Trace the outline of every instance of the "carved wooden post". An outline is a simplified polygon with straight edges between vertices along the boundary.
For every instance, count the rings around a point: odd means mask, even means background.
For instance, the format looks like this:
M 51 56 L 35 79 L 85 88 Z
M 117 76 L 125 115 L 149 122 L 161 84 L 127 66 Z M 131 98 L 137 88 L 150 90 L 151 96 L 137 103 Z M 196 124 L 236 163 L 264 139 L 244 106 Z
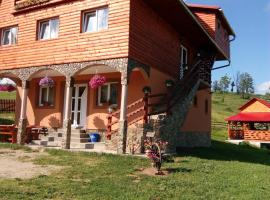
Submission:
M 27 121 L 26 117 L 27 103 L 27 99 L 29 87 L 29 82 L 27 81 L 22 81 L 22 90 L 21 105 L 20 116 L 18 126 L 17 140 L 19 144 L 23 144 L 25 143 L 26 129 Z
M 66 89 L 65 96 L 65 113 L 64 117 L 63 126 L 64 133 L 62 141 L 62 148 L 65 149 L 70 149 L 71 131 L 71 100 L 72 90 L 74 82 L 73 77 L 68 77 L 67 75 L 66 80 L 66 86 L 65 91 Z
M 143 100 L 144 102 L 144 110 L 143 123 L 146 124 L 148 123 L 148 116 L 149 112 L 148 114 L 149 109 L 149 105 L 148 107 L 149 101 L 149 95 L 150 94 L 146 93 L 145 92 Z
M 120 112 L 119 127 L 118 142 L 117 149 L 117 153 L 122 154 L 123 154 L 126 152 L 127 128 L 127 101 L 128 87 L 127 72 L 122 72 L 121 75 L 121 83 L 122 87 L 121 96 L 121 105 Z
M 112 129 L 111 131 L 112 125 L 111 126 L 112 120 L 112 115 L 110 112 L 107 117 L 107 128 L 106 133 L 107 139 L 109 139 L 110 141 L 111 137 L 111 133 Z

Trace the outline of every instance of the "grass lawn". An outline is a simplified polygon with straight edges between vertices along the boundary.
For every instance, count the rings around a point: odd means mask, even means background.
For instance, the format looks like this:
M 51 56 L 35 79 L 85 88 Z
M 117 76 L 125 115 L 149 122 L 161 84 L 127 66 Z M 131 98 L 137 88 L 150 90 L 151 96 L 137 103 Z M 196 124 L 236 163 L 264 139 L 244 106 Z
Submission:
M 35 160 L 35 163 L 43 165 L 49 165 L 65 166 L 64 170 L 49 176 L 41 176 L 28 180 L 0 180 L 0 199 L 66 199 L 115 199 L 119 200 L 124 199 L 156 199 L 204 199 L 270 199 L 270 153 L 266 150 L 255 149 L 248 146 L 239 146 L 228 144 L 224 142 L 226 131 L 222 129 L 215 129 L 213 132 L 212 148 L 200 148 L 189 150 L 184 150 L 174 157 L 174 163 L 165 163 L 164 168 L 173 172 L 166 177 L 151 177 L 139 173 L 137 169 L 149 167 L 151 163 L 146 159 L 137 157 L 83 153 L 75 153 L 53 150 L 48 151 L 49 155 L 40 157 Z M 233 105 L 230 111 L 228 105 L 233 101 L 240 103 L 239 99 L 226 98 L 218 107 L 229 112 L 224 112 L 214 111 L 214 118 L 221 120 L 224 116 L 231 113 L 234 108 L 238 108 L 238 105 Z M 0 144 L 0 148 L 6 148 L 11 146 Z M 16 146 L 12 148 L 20 148 Z
M 12 92 L 0 92 L 0 99 L 16 99 L 16 91 Z

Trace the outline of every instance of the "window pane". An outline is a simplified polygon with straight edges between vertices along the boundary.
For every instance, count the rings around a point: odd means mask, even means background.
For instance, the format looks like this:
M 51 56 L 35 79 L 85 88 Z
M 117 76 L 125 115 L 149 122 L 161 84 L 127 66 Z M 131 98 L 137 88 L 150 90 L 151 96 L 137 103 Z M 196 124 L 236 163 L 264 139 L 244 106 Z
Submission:
M 11 44 L 16 44 L 17 42 L 17 36 L 18 28 L 16 27 L 14 27 L 10 29 Z
M 49 22 L 48 21 L 40 23 L 40 39 L 49 39 L 50 35 L 49 24 Z
M 47 88 L 41 88 L 41 103 L 43 106 L 45 102 L 46 103 L 48 101 L 47 96 Z
M 79 87 L 79 97 L 83 97 L 81 96 L 83 95 L 86 88 L 87 87 Z
M 49 93 L 48 98 L 48 102 L 50 106 L 53 106 L 54 102 L 54 88 L 48 88 Z
M 102 9 L 97 11 L 98 13 L 98 30 L 107 29 L 108 27 L 108 8 L 104 9 Z
M 84 32 L 90 32 L 97 31 L 97 21 L 96 12 L 91 12 L 93 13 L 86 13 L 84 19 Z
M 10 30 L 8 29 L 9 30 L 4 30 L 3 35 L 3 39 L 2 43 L 3 45 L 7 45 L 10 44 Z
M 108 99 L 107 100 L 108 96 L 108 85 L 103 85 L 102 87 L 101 85 L 100 99 L 100 103 L 106 103 Z
M 111 84 L 110 91 L 110 98 L 109 102 L 110 106 L 112 104 L 116 104 L 117 106 L 118 92 L 118 85 L 116 84 Z
M 80 112 L 77 112 L 77 125 L 80 125 Z
M 50 32 L 51 32 L 50 34 L 51 38 L 56 38 L 58 37 L 59 27 L 59 19 L 54 19 L 50 20 Z
M 74 86 L 72 89 L 72 97 L 75 97 L 76 92 L 76 88 Z
M 77 108 L 79 112 L 81 109 L 81 99 L 78 99 L 78 103 Z
M 75 109 L 75 99 L 73 97 L 72 102 L 72 111 L 76 110 Z

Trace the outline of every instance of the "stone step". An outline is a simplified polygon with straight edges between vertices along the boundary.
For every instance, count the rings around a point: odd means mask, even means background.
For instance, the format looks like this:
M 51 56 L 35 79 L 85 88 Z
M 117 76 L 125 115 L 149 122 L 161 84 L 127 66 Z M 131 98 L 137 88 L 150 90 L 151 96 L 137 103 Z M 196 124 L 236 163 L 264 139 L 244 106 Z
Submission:
M 43 140 L 33 140 L 32 139 L 31 144 L 36 145 L 43 146 L 47 146 L 48 142 L 49 141 Z
M 86 130 L 84 129 L 73 129 L 72 127 L 71 132 L 72 133 L 86 133 Z M 64 129 L 62 128 L 60 129 L 58 129 L 57 132 L 60 133 L 64 133 Z
M 88 143 L 89 138 L 81 138 L 75 137 L 71 137 L 71 142 L 78 143 Z
M 89 135 L 84 133 L 71 133 L 71 137 L 74 138 L 89 138 Z
M 84 143 L 79 143 L 71 142 L 71 143 L 70 147 L 76 149 L 94 149 L 101 150 L 105 150 L 105 143 L 90 143 L 92 142 Z
M 55 141 L 51 142 L 48 142 L 46 146 L 49 147 L 61 147 L 61 143 L 62 145 L 61 141 Z

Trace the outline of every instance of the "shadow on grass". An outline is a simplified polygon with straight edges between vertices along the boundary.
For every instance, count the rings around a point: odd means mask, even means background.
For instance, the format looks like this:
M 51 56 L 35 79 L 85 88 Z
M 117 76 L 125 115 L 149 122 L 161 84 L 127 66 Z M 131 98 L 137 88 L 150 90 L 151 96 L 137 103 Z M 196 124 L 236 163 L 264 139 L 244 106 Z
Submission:
M 0 118 L 0 125 L 10 125 L 14 124 L 14 120 L 8 119 Z
M 269 151 L 263 149 L 259 149 L 253 148 L 249 146 L 240 146 L 223 142 L 219 141 L 212 140 L 212 146 L 209 148 L 178 148 L 177 152 L 179 156 L 186 156 L 197 157 L 203 159 L 213 160 L 224 161 L 236 161 L 250 163 L 261 164 L 266 165 L 270 165 L 270 158 Z

